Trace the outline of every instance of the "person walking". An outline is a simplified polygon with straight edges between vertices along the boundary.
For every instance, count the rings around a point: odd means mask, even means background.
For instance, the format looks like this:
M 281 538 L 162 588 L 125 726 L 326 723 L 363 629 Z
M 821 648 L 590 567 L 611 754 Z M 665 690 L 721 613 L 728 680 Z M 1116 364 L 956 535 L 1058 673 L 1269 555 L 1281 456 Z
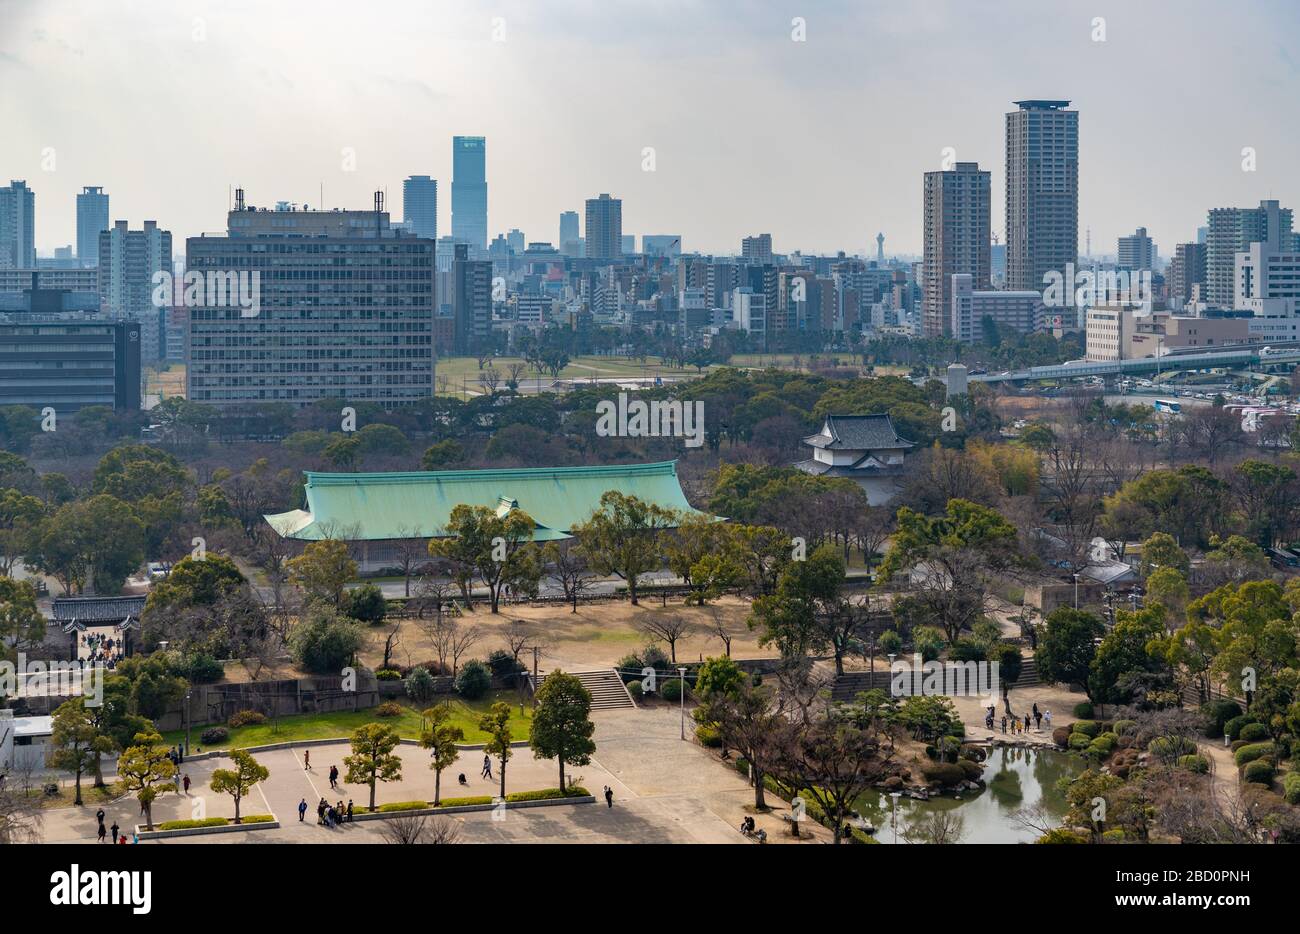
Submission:
M 190 785 L 191 787 L 191 780 L 187 773 L 183 778 L 182 783 L 185 795 L 189 795 Z
M 610 786 L 606 785 L 604 788 L 604 797 L 607 804 L 607 808 L 612 809 L 612 804 L 614 795 Z
M 484 755 L 483 768 L 482 767 L 481 777 L 491 780 L 493 777 L 491 759 L 490 755 Z
M 298 805 L 299 821 L 304 823 L 305 816 L 308 806 L 304 796 Z
M 329 779 L 330 787 L 333 789 L 337 788 L 337 782 L 339 771 L 336 765 L 331 765 L 329 773 Z
M 1001 719 L 1001 730 L 1003 734 L 1007 734 L 1008 718 L 1004 715 Z
M 354 804 L 352 799 L 349 799 L 346 810 L 346 819 L 350 824 L 354 819 Z
M 119 833 L 119 826 L 116 821 L 111 827 L 111 832 L 114 840 L 118 839 Z
M 311 770 L 310 759 L 310 750 L 305 748 L 304 753 L 304 770 Z
M 1052 715 L 1050 710 L 1044 710 L 1043 718 L 1046 724 L 1048 731 L 1051 731 L 1052 727 Z
M 97 831 L 98 843 L 105 843 L 107 832 L 106 828 L 102 821 L 98 824 Z

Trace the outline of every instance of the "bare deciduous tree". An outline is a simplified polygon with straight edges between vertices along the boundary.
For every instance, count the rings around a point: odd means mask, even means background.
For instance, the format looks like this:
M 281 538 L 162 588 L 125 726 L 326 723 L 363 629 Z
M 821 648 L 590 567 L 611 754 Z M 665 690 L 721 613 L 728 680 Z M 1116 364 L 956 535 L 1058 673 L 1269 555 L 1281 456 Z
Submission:
M 668 644 L 672 663 L 676 663 L 676 645 L 678 641 L 695 630 L 694 625 L 684 617 L 666 613 L 652 614 L 646 613 L 637 622 L 637 628 L 652 641 L 662 641 Z

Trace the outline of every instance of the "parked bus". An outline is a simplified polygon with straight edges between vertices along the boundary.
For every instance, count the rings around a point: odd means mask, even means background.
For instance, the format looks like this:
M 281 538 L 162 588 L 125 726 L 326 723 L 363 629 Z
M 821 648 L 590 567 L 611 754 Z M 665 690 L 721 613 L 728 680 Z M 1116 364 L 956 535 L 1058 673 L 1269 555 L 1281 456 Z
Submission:
M 1170 414 L 1179 414 L 1181 410 L 1181 405 L 1178 401 L 1159 399 L 1154 402 L 1153 407 L 1155 411 Z

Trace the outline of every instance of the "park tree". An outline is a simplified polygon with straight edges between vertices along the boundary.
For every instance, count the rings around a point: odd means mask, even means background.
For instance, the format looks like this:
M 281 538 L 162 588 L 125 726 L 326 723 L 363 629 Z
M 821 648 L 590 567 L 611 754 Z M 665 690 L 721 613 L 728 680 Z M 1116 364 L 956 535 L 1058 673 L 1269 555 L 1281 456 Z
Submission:
M 1150 603 L 1139 612 L 1119 611 L 1116 615 L 1116 623 L 1103 637 L 1089 665 L 1089 675 L 1087 685 L 1089 698 L 1096 703 L 1127 703 L 1134 700 L 1130 690 L 1126 690 L 1125 684 L 1136 673 L 1158 673 L 1164 669 L 1163 661 L 1158 651 L 1158 642 L 1164 635 L 1164 611 L 1162 607 Z
M 452 509 L 446 527 L 447 537 L 430 539 L 429 554 L 464 566 L 472 570 L 488 589 L 491 613 L 498 613 L 502 590 L 508 586 L 515 589 L 535 589 L 541 574 L 540 553 L 532 541 L 537 525 L 529 515 L 520 509 L 512 509 L 502 516 L 489 507 L 460 504 Z M 467 584 L 462 583 L 463 594 L 468 601 Z
M 246 583 L 243 574 L 231 559 L 223 555 L 211 554 L 201 559 L 189 555 L 176 563 L 165 578 L 154 585 L 147 599 L 145 613 L 156 612 L 166 607 L 183 608 L 198 605 L 211 605 L 227 597 Z
M 766 810 L 764 781 L 778 763 L 781 750 L 779 738 L 790 722 L 783 707 L 781 695 L 770 685 L 753 685 L 745 680 L 732 692 L 712 692 L 702 706 L 700 715 L 705 722 L 715 723 L 725 748 L 737 750 L 748 762 L 754 791 L 755 809 Z
M 217 794 L 227 793 L 233 797 L 235 810 L 234 823 L 241 824 L 241 801 L 257 783 L 267 780 L 270 771 L 258 762 L 247 750 L 235 749 L 229 753 L 234 769 L 217 769 L 213 771 L 210 781 L 210 789 Z
M 1092 614 L 1067 607 L 1059 607 L 1047 616 L 1035 655 L 1038 671 L 1047 683 L 1087 684 L 1091 663 L 1096 651 L 1095 641 L 1104 635 L 1105 628 L 1100 619 Z
M 153 830 L 152 805 L 160 793 L 178 790 L 175 778 L 177 769 L 161 736 L 157 732 L 137 733 L 131 745 L 124 750 L 118 761 L 118 771 L 119 781 L 127 793 L 134 793 L 145 814 L 147 830 Z
M 66 592 L 81 591 L 88 579 L 93 580 L 96 590 L 103 595 L 117 593 L 128 576 L 142 564 L 145 552 L 145 526 L 126 503 L 104 493 L 83 501 L 71 502 L 60 507 L 33 532 L 31 563 L 60 581 Z
M 857 801 L 872 787 L 886 778 L 892 771 L 893 743 L 887 742 L 889 726 L 878 711 L 844 705 L 830 708 L 825 714 L 800 727 L 785 730 L 776 764 L 777 777 L 783 784 L 816 803 L 831 823 L 834 844 L 840 844 L 842 837 L 841 830 Z
M 1270 566 L 1268 555 L 1259 545 L 1240 535 L 1233 534 L 1225 540 L 1213 535 L 1210 541 L 1210 550 L 1206 552 L 1200 571 L 1204 580 L 1212 586 L 1217 586 L 1228 582 L 1239 583 L 1268 576 Z
M 724 696 L 735 694 L 744 684 L 749 682 L 749 676 L 729 656 L 707 657 L 697 671 L 695 690 L 699 697 L 706 703 L 715 695 Z
M 10 575 L 15 565 L 32 545 L 32 530 L 36 528 L 45 511 L 45 506 L 42 500 L 13 488 L 0 490 L 0 574 Z
M 1294 527 L 1297 511 L 1300 507 L 1300 488 L 1295 471 L 1284 465 L 1251 459 L 1243 461 L 1235 467 L 1229 481 L 1233 497 L 1244 519 L 1249 538 L 1263 548 L 1272 548 L 1283 534 Z
M 1170 534 L 1163 532 L 1155 532 L 1142 543 L 1141 572 L 1145 578 L 1158 568 L 1171 568 L 1185 576 L 1190 568 L 1190 562 L 1186 554 Z
M 302 619 L 294 626 L 289 639 L 289 646 L 295 660 L 307 670 L 316 673 L 336 673 L 351 663 L 364 640 L 363 631 L 359 625 L 343 616 L 327 603 L 313 603 L 308 605 Z
M 559 765 L 559 786 L 562 792 L 566 788 L 565 765 L 581 766 L 589 764 L 596 745 L 592 739 L 595 727 L 590 718 L 592 697 L 578 678 L 557 669 L 546 676 L 535 695 L 536 706 L 530 728 L 530 745 L 536 758 L 555 758 Z
M 616 574 L 627 582 L 631 604 L 638 605 L 637 577 L 658 567 L 660 552 L 658 536 L 660 531 L 675 524 L 677 517 L 669 510 L 615 490 L 609 490 L 602 495 L 599 509 L 585 522 L 577 524 L 571 530 L 596 571 L 602 574 Z
M 912 569 L 915 583 L 911 596 L 941 625 L 949 642 L 955 642 L 963 630 L 969 628 L 985 614 L 989 580 L 996 575 L 1005 575 L 1019 563 L 1016 528 L 995 510 L 966 500 L 949 500 L 944 515 L 929 517 L 903 506 L 898 512 L 898 527 L 880 570 L 880 580 L 885 581 L 896 575 Z
M 340 606 L 342 613 L 349 618 L 365 624 L 376 625 L 384 620 L 387 610 L 387 602 L 379 586 L 369 582 L 346 592 Z
M 830 632 L 834 625 L 827 625 L 827 619 L 848 610 L 840 606 L 840 590 L 844 581 L 845 563 L 837 547 L 827 542 L 802 561 L 791 561 L 782 571 L 774 594 L 754 600 L 748 626 L 760 632 L 760 645 L 776 645 L 783 659 L 794 662 L 831 644 Z
M 49 760 L 57 768 L 74 775 L 75 805 L 79 806 L 83 804 L 81 781 L 83 774 L 97 771 L 100 755 L 113 751 L 114 745 L 111 739 L 101 733 L 87 707 L 84 697 L 76 697 L 65 702 L 56 709 L 52 718 L 51 744 L 55 749 Z
M 357 577 L 358 567 L 345 542 L 334 539 L 322 539 L 308 544 L 300 555 L 289 560 L 290 580 L 302 588 L 309 599 L 327 600 L 334 607 L 340 607 L 347 583 Z
M 30 581 L 19 581 L 3 575 L 0 579 L 0 659 L 4 659 L 10 651 L 17 652 L 39 645 L 43 641 L 46 631 L 46 622 L 38 607 L 36 591 Z
M 559 582 L 566 599 L 570 604 L 570 613 L 576 613 L 580 596 L 591 587 L 592 580 L 589 563 L 581 548 L 572 541 L 562 543 L 556 542 L 548 542 L 543 550 L 542 559 L 552 576 Z
M 420 736 L 420 747 L 430 750 L 430 769 L 435 772 L 435 793 L 432 804 L 436 807 L 440 802 L 440 786 L 441 772 L 455 764 L 459 751 L 458 743 L 463 741 L 465 737 L 463 730 L 451 722 L 452 711 L 449 704 L 444 703 L 422 712 L 423 725 Z
M 485 755 L 498 757 L 500 769 L 500 796 L 504 801 L 506 793 L 506 766 L 513 753 L 511 745 L 512 735 L 510 723 L 511 709 L 509 704 L 499 701 L 492 704 L 491 709 L 480 718 L 479 727 L 489 737 L 484 746 Z
M 364 784 L 369 787 L 369 810 L 373 812 L 376 806 L 376 783 L 400 780 L 402 760 L 394 751 L 400 743 L 400 735 L 391 727 L 376 722 L 362 726 L 353 732 L 351 739 L 352 754 L 345 757 L 344 762 L 347 769 L 345 781 L 349 783 Z

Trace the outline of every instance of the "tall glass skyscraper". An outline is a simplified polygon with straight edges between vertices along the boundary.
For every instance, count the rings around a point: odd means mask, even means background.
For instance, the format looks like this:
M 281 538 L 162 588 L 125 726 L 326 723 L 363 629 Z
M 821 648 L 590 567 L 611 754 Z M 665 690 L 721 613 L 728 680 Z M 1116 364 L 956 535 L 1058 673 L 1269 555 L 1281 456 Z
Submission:
M 403 219 L 417 236 L 437 240 L 437 181 L 426 175 L 413 175 L 403 181 Z
M 109 229 L 109 197 L 101 187 L 88 187 L 76 196 L 77 237 L 76 246 L 78 264 L 83 267 L 97 266 L 99 261 L 99 234 Z
M 452 236 L 478 250 L 486 249 L 488 237 L 487 206 L 487 187 L 485 171 L 485 139 L 481 137 L 462 137 L 453 137 L 452 226 Z

